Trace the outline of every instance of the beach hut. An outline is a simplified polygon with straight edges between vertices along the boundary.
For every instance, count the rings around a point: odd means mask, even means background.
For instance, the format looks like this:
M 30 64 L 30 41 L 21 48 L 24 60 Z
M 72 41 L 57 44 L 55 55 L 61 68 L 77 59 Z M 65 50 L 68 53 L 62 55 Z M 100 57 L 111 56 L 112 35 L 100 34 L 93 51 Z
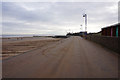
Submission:
M 105 36 L 118 37 L 120 36 L 120 23 L 113 25 L 102 28 L 102 35 Z

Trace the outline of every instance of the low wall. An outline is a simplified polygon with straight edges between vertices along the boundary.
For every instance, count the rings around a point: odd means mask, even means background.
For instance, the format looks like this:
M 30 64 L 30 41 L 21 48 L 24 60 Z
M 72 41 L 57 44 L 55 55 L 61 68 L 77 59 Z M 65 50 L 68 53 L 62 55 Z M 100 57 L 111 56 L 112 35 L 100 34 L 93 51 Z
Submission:
M 116 38 L 118 37 L 108 37 L 104 36 L 92 35 L 87 35 L 86 38 L 87 39 L 100 44 L 103 46 L 104 46 L 118 53 L 120 53 L 120 37 Z

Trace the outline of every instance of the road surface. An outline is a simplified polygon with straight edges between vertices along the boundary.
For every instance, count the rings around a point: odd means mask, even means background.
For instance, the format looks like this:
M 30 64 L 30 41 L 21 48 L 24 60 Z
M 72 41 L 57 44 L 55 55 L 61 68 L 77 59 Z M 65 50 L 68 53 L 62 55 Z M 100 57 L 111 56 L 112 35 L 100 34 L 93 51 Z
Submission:
M 3 60 L 3 77 L 6 78 L 117 78 L 118 76 L 118 56 L 116 53 L 109 50 L 97 44 L 90 41 L 84 39 L 80 37 L 69 37 L 71 38 L 64 39 L 51 45 L 46 46 L 39 49 L 36 49 L 15 57 L 5 60 Z

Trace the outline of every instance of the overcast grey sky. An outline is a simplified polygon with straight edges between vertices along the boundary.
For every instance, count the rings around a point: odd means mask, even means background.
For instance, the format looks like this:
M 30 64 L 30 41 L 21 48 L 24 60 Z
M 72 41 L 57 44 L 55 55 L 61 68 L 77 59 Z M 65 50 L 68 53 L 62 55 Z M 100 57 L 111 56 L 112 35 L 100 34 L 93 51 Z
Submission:
M 57 34 L 61 35 L 65 34 L 70 31 L 71 32 L 78 32 L 83 30 L 84 31 L 84 19 L 82 15 L 83 13 L 87 13 L 88 15 L 88 22 L 87 31 L 90 32 L 96 32 L 100 31 L 102 27 L 105 27 L 110 25 L 115 24 L 118 22 L 118 3 L 116 2 L 15 2 L 2 2 L 2 12 L 3 34 Z M 83 25 L 81 29 L 81 27 L 80 25 Z

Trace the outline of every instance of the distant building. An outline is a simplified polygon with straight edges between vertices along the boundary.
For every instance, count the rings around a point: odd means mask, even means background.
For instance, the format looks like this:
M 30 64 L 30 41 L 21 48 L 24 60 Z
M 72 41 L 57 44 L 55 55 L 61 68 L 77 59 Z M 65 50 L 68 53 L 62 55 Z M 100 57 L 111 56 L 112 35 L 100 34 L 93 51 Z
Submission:
M 95 33 L 89 33 L 86 35 L 96 35 L 101 36 L 101 33 L 102 31 Z
M 65 35 L 57 35 L 53 36 L 53 38 L 67 38 L 67 36 Z
M 102 35 L 105 36 L 117 37 L 120 36 L 120 23 L 113 25 L 103 28 L 102 29 Z
M 83 32 L 85 31 L 81 32 L 80 31 L 80 36 L 84 36 L 87 35 L 87 31 Z
M 67 36 L 83 36 L 87 35 L 87 34 L 86 30 L 85 32 L 81 32 L 73 33 L 68 33 Z

